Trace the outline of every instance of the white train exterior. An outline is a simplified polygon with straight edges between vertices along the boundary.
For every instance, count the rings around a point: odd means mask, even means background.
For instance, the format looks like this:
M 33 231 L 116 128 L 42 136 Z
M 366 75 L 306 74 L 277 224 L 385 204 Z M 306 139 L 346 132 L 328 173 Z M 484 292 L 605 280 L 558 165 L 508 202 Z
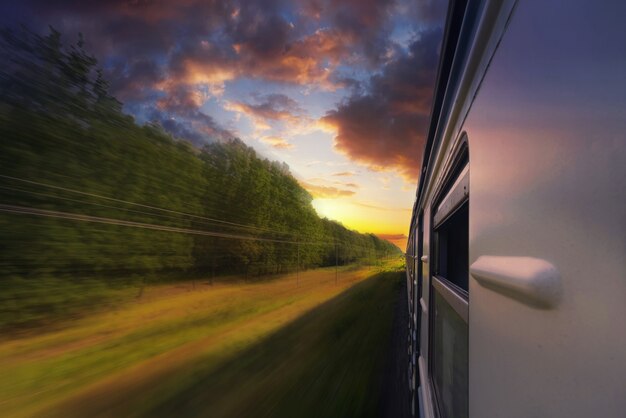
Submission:
M 410 231 L 407 258 L 412 361 L 409 370 L 416 416 L 431 418 L 626 417 L 626 2 L 569 0 L 469 1 L 452 1 L 446 25 L 432 115 Z

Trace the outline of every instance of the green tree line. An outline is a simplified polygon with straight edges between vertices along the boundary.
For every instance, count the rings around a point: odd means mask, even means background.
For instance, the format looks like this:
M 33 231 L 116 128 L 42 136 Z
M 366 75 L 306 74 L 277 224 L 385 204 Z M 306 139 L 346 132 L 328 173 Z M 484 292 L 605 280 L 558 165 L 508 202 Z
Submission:
M 64 45 L 61 34 L 53 28 L 45 37 L 23 29 L 15 31 L 5 29 L 0 32 L 0 170 L 0 277 L 3 289 L 0 316 L 18 308 L 25 288 L 35 293 L 54 282 L 63 293 L 84 282 L 104 286 L 138 282 L 150 278 L 183 278 L 195 275 L 245 274 L 251 276 L 321 266 L 350 263 L 399 253 L 398 248 L 372 234 L 360 234 L 332 221 L 320 218 L 312 207 L 310 194 L 300 186 L 286 165 L 264 159 L 238 139 L 210 143 L 200 148 L 181 138 L 173 138 L 156 124 L 140 125 L 122 111 L 122 104 L 112 96 L 95 58 L 85 51 L 81 36 L 76 44 Z

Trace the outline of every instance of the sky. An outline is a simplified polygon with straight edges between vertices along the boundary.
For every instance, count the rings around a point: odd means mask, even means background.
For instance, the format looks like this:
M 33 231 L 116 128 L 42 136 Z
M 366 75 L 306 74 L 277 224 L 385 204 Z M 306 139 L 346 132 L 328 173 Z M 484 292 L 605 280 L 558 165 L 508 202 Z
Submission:
M 187 139 L 196 144 L 238 137 L 264 157 L 287 163 L 293 175 L 313 197 L 313 205 L 319 214 L 360 232 L 373 232 L 404 249 L 430 113 L 447 2 L 440 0 L 268 0 L 223 1 L 189 0 L 115 0 L 95 2 L 28 0 L 0 6 L 2 26 L 23 23 L 35 31 L 46 32 L 50 24 L 72 42 L 82 33 L 86 49 L 95 55 L 111 84 L 111 93 L 124 104 L 124 110 L 141 123 L 157 122 L 175 137 Z

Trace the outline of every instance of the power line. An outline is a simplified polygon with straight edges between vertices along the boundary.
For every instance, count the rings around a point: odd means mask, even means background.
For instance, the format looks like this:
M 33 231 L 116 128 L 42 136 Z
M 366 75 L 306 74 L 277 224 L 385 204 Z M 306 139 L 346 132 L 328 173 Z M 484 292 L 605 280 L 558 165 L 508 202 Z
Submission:
M 264 241 L 288 243 L 297 243 L 297 241 L 279 240 L 275 239 L 240 235 L 223 233 L 211 231 L 194 230 L 190 229 L 166 226 L 102 217 L 41 209 L 10 205 L 0 204 L 0 211 L 10 213 L 23 214 L 46 217 L 72 220 L 106 224 L 139 228 L 170 232 L 175 232 L 199 235 L 211 236 L 225 238 L 242 239 L 260 241 Z
M 127 212 L 151 216 L 151 217 L 155 217 L 180 221 L 181 218 L 169 215 L 130 209 L 117 206 L 102 204 L 103 203 L 90 202 L 85 200 L 81 200 L 58 196 L 46 193 L 34 192 L 34 191 L 0 185 L 0 189 L 21 192 L 30 195 L 46 197 L 87 205 L 95 206 Z M 232 225 L 218 225 L 225 227 L 244 230 L 253 228 L 255 227 L 243 227 Z M 208 225 L 214 225 L 217 223 L 213 221 L 205 221 L 200 223 Z M 292 233 L 282 233 L 286 234 L 295 235 Z
M 248 225 L 197 215 L 154 206 L 137 203 L 124 200 L 81 191 L 67 188 L 34 181 L 0 174 L 0 178 L 2 178 L 33 184 L 40 186 L 64 191 L 107 200 L 145 208 L 196 218 L 225 224 L 259 230 L 264 230 L 270 232 L 275 232 L 283 234 L 293 235 L 292 233 L 286 232 Z
M 86 222 L 138 228 L 167 232 L 185 233 L 195 235 L 209 236 L 221 238 L 271 242 L 290 244 L 297 244 L 330 246 L 334 245 L 337 252 L 337 243 L 343 243 L 353 248 L 360 248 L 366 250 L 372 250 L 372 248 L 346 243 L 338 240 L 333 242 L 319 241 L 305 241 L 283 240 L 254 236 L 233 234 L 213 231 L 199 230 L 175 227 L 139 222 L 122 220 L 113 218 L 102 217 L 66 212 L 4 204 L 0 204 L 0 212 L 29 215 L 52 218 L 72 220 Z
M 154 206 L 137 203 L 67 188 L 34 181 L 0 174 L 0 178 L 4 178 L 45 187 L 126 204 L 190 217 L 220 224 L 233 228 L 249 229 L 269 232 L 273 232 L 284 235 L 296 236 L 296 233 L 280 231 L 272 229 L 236 223 L 213 218 L 206 217 Z M 102 218 L 89 215 L 73 214 L 67 212 L 49 211 L 60 214 L 65 214 L 64 219 L 87 220 L 67 217 L 72 216 L 87 217 L 95 219 L 107 219 L 107 222 L 98 222 L 110 224 L 121 225 L 132 226 L 129 224 L 146 225 L 150 225 L 150 228 L 144 226 L 145 229 L 159 230 L 159 228 L 170 228 L 169 231 L 172 232 L 195 231 L 196 234 L 213 236 L 227 238 L 236 238 L 261 241 L 292 243 L 297 243 L 297 241 L 258 237 L 254 237 L 222 233 L 214 231 L 201 231 L 175 227 L 163 226 L 131 221 L 127 221 L 111 218 Z M 0 188 L 61 199 L 78 203 L 104 207 L 125 211 L 172 219 L 176 218 L 154 213 L 140 211 L 92 202 L 84 201 L 19 189 L 12 188 L 5 186 L 0 186 Z M 341 240 L 334 241 L 351 247 L 371 250 L 370 247 L 358 245 Z M 300 241 L 301 244 L 310 245 L 332 245 L 326 242 L 306 241 Z M 28 208 L 20 207 L 23 209 L 28 209 L 36 211 L 41 210 L 34 208 Z M 40 216 L 53 217 L 49 214 Z M 23 210 L 18 213 L 26 213 Z M 4 205 L 3 206 L 9 207 L 12 205 Z

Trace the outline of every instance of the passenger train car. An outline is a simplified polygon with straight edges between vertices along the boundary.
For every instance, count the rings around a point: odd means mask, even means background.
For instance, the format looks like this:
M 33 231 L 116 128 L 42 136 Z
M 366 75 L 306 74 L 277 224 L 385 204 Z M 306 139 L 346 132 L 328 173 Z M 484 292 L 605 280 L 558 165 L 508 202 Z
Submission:
M 626 1 L 550 0 L 452 1 L 449 8 L 430 123 L 406 252 L 410 339 L 409 383 L 413 392 L 414 415 L 430 418 L 626 417 Z

